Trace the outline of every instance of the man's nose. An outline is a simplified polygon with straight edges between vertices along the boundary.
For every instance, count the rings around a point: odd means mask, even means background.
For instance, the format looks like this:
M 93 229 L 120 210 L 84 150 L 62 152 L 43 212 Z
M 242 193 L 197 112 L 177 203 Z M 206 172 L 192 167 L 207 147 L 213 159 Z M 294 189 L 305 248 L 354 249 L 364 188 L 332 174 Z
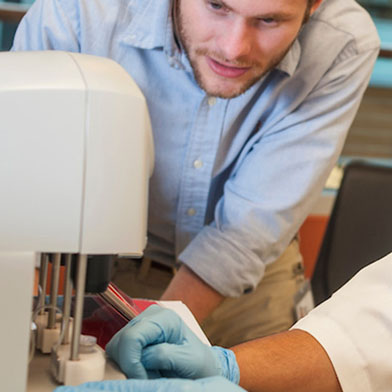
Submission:
M 235 23 L 228 24 L 225 31 L 222 35 L 219 43 L 221 52 L 225 57 L 226 60 L 231 61 L 241 60 L 243 58 L 247 57 L 251 52 L 252 47 L 253 35 L 251 27 L 247 26 L 245 22 L 240 21 Z

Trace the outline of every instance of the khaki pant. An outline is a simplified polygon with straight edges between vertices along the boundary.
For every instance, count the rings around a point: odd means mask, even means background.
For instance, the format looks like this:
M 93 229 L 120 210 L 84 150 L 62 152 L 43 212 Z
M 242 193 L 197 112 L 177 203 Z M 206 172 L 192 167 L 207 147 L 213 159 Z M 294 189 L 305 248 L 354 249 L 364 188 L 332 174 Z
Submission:
M 245 294 L 238 298 L 226 298 L 202 324 L 202 327 L 212 344 L 229 347 L 242 342 L 286 330 L 291 327 L 294 322 L 294 296 L 304 282 L 302 260 L 297 240 L 293 240 L 281 257 L 266 268 L 265 275 L 260 283 L 253 292 Z M 114 283 L 132 297 L 158 299 L 169 283 L 173 275 L 169 269 L 150 268 L 147 273 L 143 271 L 140 262 L 134 262 L 127 260 L 120 260 L 117 264 L 116 272 L 113 278 Z

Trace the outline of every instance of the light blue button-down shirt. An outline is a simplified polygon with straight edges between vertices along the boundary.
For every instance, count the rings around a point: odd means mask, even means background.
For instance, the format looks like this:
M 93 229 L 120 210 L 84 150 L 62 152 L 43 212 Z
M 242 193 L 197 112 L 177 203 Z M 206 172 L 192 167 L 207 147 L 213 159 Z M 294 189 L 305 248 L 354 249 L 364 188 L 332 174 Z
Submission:
M 197 84 L 186 56 L 177 49 L 173 36 L 170 0 L 37 0 L 21 23 L 15 38 L 14 50 L 54 49 L 87 53 L 114 59 L 130 73 L 146 96 L 152 123 L 156 153 L 156 164 L 150 187 L 148 256 L 167 265 L 179 260 L 186 264 L 204 280 L 225 296 L 236 296 L 255 287 L 262 277 L 266 265 L 274 261 L 285 249 L 309 212 L 341 150 L 346 135 L 369 79 L 379 46 L 378 36 L 369 16 L 352 0 L 326 0 L 305 26 L 292 47 L 280 64 L 245 93 L 235 99 L 222 99 L 208 96 Z

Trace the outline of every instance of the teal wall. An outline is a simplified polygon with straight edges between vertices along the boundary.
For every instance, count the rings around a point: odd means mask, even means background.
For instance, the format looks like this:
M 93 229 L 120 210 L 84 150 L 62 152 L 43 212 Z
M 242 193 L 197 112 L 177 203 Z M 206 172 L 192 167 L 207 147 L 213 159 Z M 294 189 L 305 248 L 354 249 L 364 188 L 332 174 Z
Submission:
M 17 25 L 16 23 L 1 23 L 0 21 L 0 50 L 7 50 L 11 47 L 13 38 Z M 14 3 L 27 4 L 31 4 L 35 1 L 33 0 L 2 0 L 0 3 Z
M 392 58 L 379 58 L 376 63 L 371 79 L 370 83 L 372 86 L 383 87 L 392 87 Z M 392 19 L 382 19 L 378 17 L 373 17 L 379 34 L 381 39 L 383 49 L 387 49 L 392 50 Z

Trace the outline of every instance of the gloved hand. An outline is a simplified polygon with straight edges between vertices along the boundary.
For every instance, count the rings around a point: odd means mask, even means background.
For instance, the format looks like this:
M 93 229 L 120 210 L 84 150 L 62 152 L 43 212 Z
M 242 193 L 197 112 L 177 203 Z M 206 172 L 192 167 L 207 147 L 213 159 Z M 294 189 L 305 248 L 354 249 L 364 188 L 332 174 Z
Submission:
M 217 347 L 209 347 L 200 341 L 175 312 L 153 305 L 131 321 L 113 337 L 106 347 L 107 354 L 116 361 L 124 373 L 130 378 L 151 378 L 162 377 L 195 379 L 216 376 L 222 376 L 235 383 L 239 383 L 239 370 L 233 351 Z
M 194 381 L 190 380 L 176 379 L 135 380 L 122 380 L 95 382 L 91 382 L 79 385 L 80 386 L 64 386 L 56 388 L 54 392 L 100 392 L 104 391 L 109 392 L 244 392 L 244 389 L 241 388 L 222 377 L 211 377 Z

